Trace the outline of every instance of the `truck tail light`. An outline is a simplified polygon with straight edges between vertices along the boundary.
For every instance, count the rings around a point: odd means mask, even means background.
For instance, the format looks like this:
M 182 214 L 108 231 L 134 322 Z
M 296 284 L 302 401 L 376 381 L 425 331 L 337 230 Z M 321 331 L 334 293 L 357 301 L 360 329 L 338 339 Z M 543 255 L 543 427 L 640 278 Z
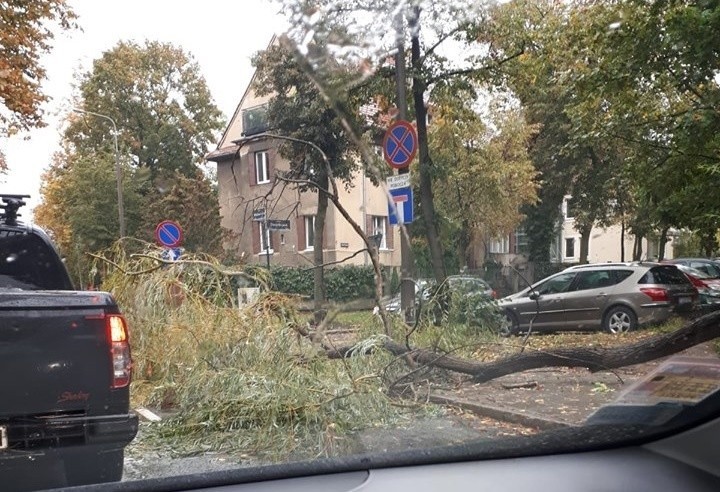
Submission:
M 129 385 L 131 378 L 132 367 L 127 324 L 123 316 L 116 314 L 111 314 L 106 317 L 108 336 L 111 345 L 112 381 L 111 388 L 122 388 Z
M 651 300 L 655 302 L 668 301 L 669 299 L 667 290 L 662 288 L 640 288 L 640 291 L 647 295 Z

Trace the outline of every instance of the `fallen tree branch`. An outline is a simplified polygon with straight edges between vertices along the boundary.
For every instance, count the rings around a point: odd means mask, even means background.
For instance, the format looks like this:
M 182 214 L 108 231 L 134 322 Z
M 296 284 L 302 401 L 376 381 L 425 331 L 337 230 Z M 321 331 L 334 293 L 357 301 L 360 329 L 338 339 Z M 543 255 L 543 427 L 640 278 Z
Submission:
M 411 355 L 415 363 L 453 371 L 472 376 L 475 382 L 487 382 L 500 377 L 533 369 L 550 367 L 585 368 L 591 372 L 608 371 L 618 368 L 646 362 L 669 356 L 696 345 L 720 337 L 720 310 L 703 316 L 670 333 L 658 335 L 629 345 L 605 348 L 599 347 L 572 347 L 549 350 L 538 350 L 522 352 L 491 362 L 479 362 L 425 349 L 413 349 L 389 339 L 385 340 L 382 347 L 396 356 Z M 337 347 L 325 353 L 331 358 L 347 357 L 352 355 L 351 347 Z

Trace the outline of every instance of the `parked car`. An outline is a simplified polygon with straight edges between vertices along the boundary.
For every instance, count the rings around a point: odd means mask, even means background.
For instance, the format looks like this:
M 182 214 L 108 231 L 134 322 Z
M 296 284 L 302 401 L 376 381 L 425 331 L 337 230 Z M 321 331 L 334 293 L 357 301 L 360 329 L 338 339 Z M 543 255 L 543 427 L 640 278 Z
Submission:
M 501 331 L 507 335 L 527 331 L 532 323 L 532 330 L 545 331 L 568 330 L 593 330 L 602 329 L 611 333 L 621 333 L 635 329 L 640 325 L 665 321 L 675 311 L 691 310 L 698 303 L 698 292 L 687 277 L 675 266 L 652 263 L 631 263 L 627 264 L 603 264 L 572 267 L 544 279 L 521 291 L 500 300 L 499 304 L 508 321 Z
M 700 270 L 681 264 L 677 264 L 676 267 L 682 271 L 687 276 L 698 291 L 700 304 L 716 304 L 720 303 L 720 278 L 715 278 L 708 274 Z
M 496 291 L 483 279 L 479 277 L 470 275 L 451 275 L 446 278 L 444 283 L 450 293 L 459 293 L 467 295 L 473 295 L 478 294 L 489 299 L 497 299 Z M 421 279 L 415 282 L 416 304 L 416 308 L 420 303 L 420 301 L 425 302 L 429 301 L 436 291 L 437 283 L 432 279 Z M 400 295 L 396 295 L 385 304 L 385 311 L 392 313 L 400 313 Z
M 704 258 L 677 258 L 663 261 L 663 263 L 679 265 L 683 265 L 687 267 L 691 267 L 704 273 L 710 278 L 715 279 L 720 279 L 720 264 L 715 260 Z
M 415 300 L 416 306 L 421 301 L 427 301 L 430 295 L 431 286 L 435 284 L 434 280 L 430 279 L 419 279 L 414 281 L 415 287 Z M 385 305 L 385 311 L 389 313 L 400 313 L 401 309 L 401 298 L 400 294 L 397 294 L 388 301 Z

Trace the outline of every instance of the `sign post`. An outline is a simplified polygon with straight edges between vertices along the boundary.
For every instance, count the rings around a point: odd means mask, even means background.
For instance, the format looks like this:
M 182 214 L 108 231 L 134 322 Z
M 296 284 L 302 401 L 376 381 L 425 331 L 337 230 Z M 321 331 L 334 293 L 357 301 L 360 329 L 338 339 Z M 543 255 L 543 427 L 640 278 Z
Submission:
M 398 54 L 396 54 L 396 68 L 397 102 L 400 119 L 388 128 L 383 141 L 383 152 L 386 162 L 393 168 L 399 170 L 397 175 L 389 177 L 387 182 L 393 202 L 389 204 L 389 218 L 390 224 L 400 224 L 407 225 L 413 221 L 413 200 L 410 182 L 409 166 L 418 151 L 418 138 L 414 126 L 405 120 L 407 116 L 407 110 L 404 50 L 402 46 L 402 13 L 396 18 L 398 33 Z M 401 233 L 400 243 L 401 261 L 401 308 L 405 322 L 410 323 L 414 322 L 414 301 L 415 297 L 414 266 L 407 234 Z

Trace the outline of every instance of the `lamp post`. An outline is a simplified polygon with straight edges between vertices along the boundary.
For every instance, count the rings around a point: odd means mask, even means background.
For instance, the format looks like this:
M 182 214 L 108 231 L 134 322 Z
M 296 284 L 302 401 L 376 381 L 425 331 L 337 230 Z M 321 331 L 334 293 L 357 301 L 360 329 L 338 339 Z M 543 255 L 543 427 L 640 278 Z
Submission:
M 119 157 L 119 151 L 117 137 L 117 127 L 115 121 L 109 116 L 102 114 L 77 108 L 73 108 L 73 112 L 90 115 L 105 119 L 111 122 L 113 129 L 112 135 L 114 144 L 115 158 L 116 188 L 117 187 L 118 216 L 119 220 L 120 238 L 125 237 L 126 233 L 122 182 L 122 172 Z

